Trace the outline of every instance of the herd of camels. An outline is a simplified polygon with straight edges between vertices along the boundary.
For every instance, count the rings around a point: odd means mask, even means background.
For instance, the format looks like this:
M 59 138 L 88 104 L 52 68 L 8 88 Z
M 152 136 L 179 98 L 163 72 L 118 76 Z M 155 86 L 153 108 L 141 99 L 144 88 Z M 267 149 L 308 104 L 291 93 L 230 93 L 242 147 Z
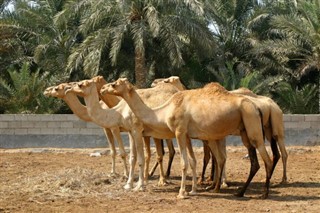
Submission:
M 214 169 L 211 175 L 214 179 L 210 188 L 215 192 L 219 192 L 221 185 L 225 185 L 226 142 L 225 137 L 229 135 L 240 135 L 243 143 L 247 149 L 251 164 L 249 176 L 243 187 L 237 192 L 236 196 L 243 196 L 252 179 L 260 168 L 257 157 L 256 149 L 265 163 L 266 181 L 262 198 L 268 197 L 271 176 L 278 161 L 282 156 L 283 168 L 282 182 L 287 182 L 286 170 L 287 154 L 284 142 L 284 133 L 283 114 L 279 106 L 270 98 L 257 95 L 245 88 L 240 88 L 232 91 L 228 91 L 218 83 L 209 83 L 202 88 L 187 90 L 177 76 L 153 80 L 151 88 L 143 89 L 137 89 L 125 78 L 120 78 L 112 83 L 107 83 L 101 75 L 94 78 L 77 82 L 63 83 L 59 85 L 49 87 L 44 91 L 44 95 L 63 99 L 74 113 L 82 120 L 94 123 L 103 128 L 111 151 L 112 161 L 111 173 L 115 174 L 115 159 L 116 155 L 115 140 L 118 142 L 119 150 L 123 163 L 123 173 L 128 179 L 124 187 L 125 189 L 142 190 L 155 169 L 159 164 L 159 186 L 166 185 L 166 179 L 170 174 L 171 166 L 175 152 L 172 139 L 176 138 L 181 158 L 181 183 L 178 198 L 184 198 L 197 193 L 196 159 L 192 147 L 191 139 L 198 139 L 203 141 L 204 149 L 203 169 L 200 181 L 204 180 L 204 172 L 211 157 Z M 150 147 L 150 140 L 151 136 L 156 144 L 157 161 L 149 174 L 149 166 L 151 154 Z M 127 164 L 127 157 L 120 132 L 128 132 L 130 145 L 129 170 Z M 166 140 L 169 152 L 169 160 L 166 174 L 163 168 L 163 150 L 162 139 Z M 192 171 L 192 188 L 190 192 L 186 192 L 186 181 L 187 171 L 189 164 Z M 135 187 L 133 183 L 136 162 L 138 162 L 139 179 Z M 272 160 L 268 154 L 264 142 L 265 138 L 271 143 Z M 80 101 L 78 97 L 84 98 L 85 105 Z

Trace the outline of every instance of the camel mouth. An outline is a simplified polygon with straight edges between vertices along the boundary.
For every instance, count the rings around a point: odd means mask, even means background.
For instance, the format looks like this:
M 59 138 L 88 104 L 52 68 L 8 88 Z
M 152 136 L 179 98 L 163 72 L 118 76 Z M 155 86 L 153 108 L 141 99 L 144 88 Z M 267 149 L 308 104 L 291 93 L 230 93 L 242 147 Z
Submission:
M 44 91 L 43 94 L 44 96 L 49 97 L 50 95 L 48 94 L 51 94 L 47 91 Z
M 100 90 L 101 95 L 105 95 L 109 93 L 110 93 L 109 88 L 109 87 L 107 84 L 103 86 L 102 87 Z

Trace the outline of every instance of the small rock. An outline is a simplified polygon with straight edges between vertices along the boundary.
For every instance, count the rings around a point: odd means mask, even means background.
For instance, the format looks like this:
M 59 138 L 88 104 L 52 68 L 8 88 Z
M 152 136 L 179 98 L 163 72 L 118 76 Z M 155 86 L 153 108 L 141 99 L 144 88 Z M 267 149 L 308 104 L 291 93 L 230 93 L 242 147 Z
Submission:
M 90 157 L 101 157 L 101 153 L 97 152 L 95 153 L 90 153 Z

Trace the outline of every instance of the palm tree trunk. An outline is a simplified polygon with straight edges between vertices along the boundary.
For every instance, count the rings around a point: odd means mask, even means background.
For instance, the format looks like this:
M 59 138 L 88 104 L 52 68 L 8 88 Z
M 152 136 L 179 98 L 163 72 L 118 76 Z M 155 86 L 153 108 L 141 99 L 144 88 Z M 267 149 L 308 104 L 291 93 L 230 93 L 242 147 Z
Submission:
M 142 50 L 138 48 L 136 48 L 135 51 L 135 75 L 136 85 L 138 88 L 142 88 L 146 87 L 146 80 L 147 74 L 145 66 L 145 58 Z

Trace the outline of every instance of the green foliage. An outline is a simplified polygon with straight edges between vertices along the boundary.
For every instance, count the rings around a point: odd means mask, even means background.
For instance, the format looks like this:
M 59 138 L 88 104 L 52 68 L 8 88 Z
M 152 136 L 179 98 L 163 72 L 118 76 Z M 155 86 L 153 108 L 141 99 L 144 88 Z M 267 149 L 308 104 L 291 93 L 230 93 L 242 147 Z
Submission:
M 278 103 L 284 111 L 285 113 L 300 114 L 318 114 L 319 112 L 319 92 L 318 94 L 319 87 L 316 85 L 308 84 L 301 88 L 302 89 L 297 88 L 293 88 L 290 84 L 283 82 L 278 85 L 277 86 L 275 90 L 275 96 Z
M 109 82 L 125 75 L 130 81 L 150 84 L 153 78 L 167 77 L 178 74 L 188 88 L 200 87 L 211 81 L 217 81 L 230 90 L 245 86 L 257 93 L 275 98 L 286 112 L 295 113 L 303 113 L 307 111 L 317 113 L 319 102 L 318 80 L 320 71 L 320 22 L 320 1 L 296 0 L 279 1 L 223 0 L 210 1 L 206 0 L 174 0 L 170 1 L 150 0 L 38 0 L 31 1 L 19 0 L 14 1 L 16 9 L 11 12 L 3 9 L 9 0 L 0 1 L 0 112 L 56 112 L 61 109 L 61 101 L 42 97 L 42 91 L 48 81 L 52 85 L 63 82 L 79 80 L 100 74 Z M 310 107 L 302 107 L 308 101 Z M 142 77 L 139 81 L 138 76 Z
M 25 63 L 20 70 L 9 70 L 10 77 L 10 81 L 0 78 L 0 101 L 1 111 L 5 113 L 51 113 L 57 110 L 60 106 L 61 102 L 54 99 L 49 99 L 43 96 L 43 92 L 47 85 L 49 80 L 48 73 L 41 74 L 38 69 L 35 73 L 30 73 L 29 64 Z

